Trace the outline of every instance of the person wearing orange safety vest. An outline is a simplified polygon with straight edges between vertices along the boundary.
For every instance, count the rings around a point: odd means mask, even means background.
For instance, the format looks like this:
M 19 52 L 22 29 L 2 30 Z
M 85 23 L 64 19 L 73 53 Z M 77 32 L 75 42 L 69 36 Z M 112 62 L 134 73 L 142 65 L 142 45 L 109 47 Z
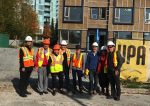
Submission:
M 57 44 L 55 45 L 54 45 L 52 54 L 51 54 L 49 59 L 50 69 L 51 74 L 52 78 L 52 95 L 55 96 L 56 94 L 56 90 L 57 80 L 57 76 L 59 79 L 59 88 L 58 88 L 60 92 L 60 93 L 64 93 L 63 88 L 63 67 L 64 59 L 63 55 L 62 55 L 58 52 L 60 52 L 60 46 L 61 45 Z
M 60 54 L 63 55 L 65 60 L 68 60 L 64 62 L 63 67 L 64 71 L 63 69 L 65 77 L 65 84 L 67 91 L 70 91 L 70 81 L 69 74 L 70 60 L 70 55 L 71 57 L 70 49 L 67 48 L 67 44 L 68 45 L 66 41 L 64 40 L 62 40 L 61 45 Z
M 84 74 L 83 75 L 84 67 L 84 58 L 82 53 L 81 52 L 81 46 L 80 45 L 76 45 L 76 50 L 71 59 L 70 68 L 71 72 L 72 70 L 73 82 L 73 93 L 75 94 L 77 90 L 76 83 L 76 76 L 78 76 L 78 81 L 80 93 L 82 93 L 82 88 L 83 90 L 82 83 L 82 77 Z
M 49 72 L 48 68 L 49 70 L 49 65 L 48 63 L 49 57 L 52 51 L 49 47 L 50 43 L 50 40 L 49 39 L 45 39 L 44 41 L 43 39 L 43 47 L 38 48 L 38 50 L 36 56 L 35 66 L 36 72 L 38 69 L 38 86 L 39 94 L 42 95 L 44 94 L 42 93 L 48 94 L 48 90 L 47 92 L 48 86 L 48 78 Z
M 32 48 L 32 38 L 31 36 L 27 36 L 25 39 L 25 46 L 21 47 L 19 52 L 19 56 L 20 70 L 20 77 L 19 88 L 20 90 L 19 95 L 22 97 L 27 97 L 27 95 L 31 95 L 31 93 L 27 91 L 27 88 L 29 84 L 29 80 L 32 70 L 33 72 L 34 62 L 34 50 Z
M 115 51 L 115 45 L 112 41 L 108 41 L 107 46 L 108 50 L 107 63 L 108 76 L 110 85 L 111 85 L 111 93 L 112 93 L 111 95 L 113 96 L 114 100 L 119 101 L 120 99 L 121 92 L 120 81 L 120 70 L 124 61 L 124 60 L 119 51 Z

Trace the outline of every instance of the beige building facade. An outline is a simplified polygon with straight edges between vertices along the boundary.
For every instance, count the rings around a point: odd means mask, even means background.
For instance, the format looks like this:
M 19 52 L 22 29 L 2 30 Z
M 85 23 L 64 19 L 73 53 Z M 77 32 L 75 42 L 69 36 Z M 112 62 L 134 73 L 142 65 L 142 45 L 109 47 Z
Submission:
M 100 46 L 105 45 L 106 45 L 108 39 L 114 40 L 118 38 L 119 39 L 131 39 L 150 40 L 150 0 L 59 0 L 59 19 L 58 23 L 59 35 L 59 41 L 63 40 L 67 40 L 69 48 L 74 48 L 76 44 L 80 44 L 82 48 L 86 49 L 87 50 L 91 49 L 91 45 L 94 41 L 98 42 Z

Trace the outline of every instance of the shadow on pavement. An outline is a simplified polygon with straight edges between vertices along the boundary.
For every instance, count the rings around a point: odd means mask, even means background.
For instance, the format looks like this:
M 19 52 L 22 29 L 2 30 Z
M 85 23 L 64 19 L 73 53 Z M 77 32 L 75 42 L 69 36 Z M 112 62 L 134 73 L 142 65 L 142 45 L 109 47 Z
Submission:
M 65 93 L 64 97 L 65 96 L 66 96 L 73 100 L 80 105 L 85 106 L 87 106 L 87 104 L 83 103 L 82 100 L 79 99 L 86 99 L 90 100 L 92 96 L 91 97 L 88 93 L 87 86 L 88 88 L 88 82 L 83 82 L 84 89 L 84 93 L 76 92 L 78 93 L 74 94 L 72 92 L 72 88 L 71 86 L 71 91 L 69 93 Z M 34 92 L 39 93 L 37 87 L 38 89 L 37 85 L 38 81 L 36 78 L 30 78 L 30 84 L 31 90 L 32 88 Z M 19 89 L 19 78 L 15 78 L 11 80 L 12 83 L 15 90 L 18 95 L 19 95 L 20 90 Z M 51 92 L 52 92 L 51 89 L 51 79 L 49 79 L 49 84 L 48 91 Z
M 18 95 L 19 95 L 19 78 L 15 78 L 11 80 L 12 83 L 15 90 Z
M 92 97 L 93 96 L 89 95 L 88 90 L 88 82 L 84 82 L 83 80 L 83 93 L 81 93 L 78 91 L 77 90 L 76 94 L 71 93 L 70 95 L 70 93 L 66 93 L 66 96 L 73 100 L 77 103 L 82 106 L 86 106 L 88 105 L 84 103 L 79 99 L 84 99 L 82 100 L 86 99 L 90 100 Z M 72 90 L 71 91 L 74 89 L 71 87 Z

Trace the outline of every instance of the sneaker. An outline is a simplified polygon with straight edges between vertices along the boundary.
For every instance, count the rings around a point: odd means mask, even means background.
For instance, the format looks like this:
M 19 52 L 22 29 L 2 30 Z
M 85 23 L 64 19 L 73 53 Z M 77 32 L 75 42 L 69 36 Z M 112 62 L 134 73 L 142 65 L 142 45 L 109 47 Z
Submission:
M 48 94 L 48 91 L 45 91 L 42 93 L 47 94 Z
M 120 97 L 118 97 L 117 96 L 116 101 L 120 101 Z
M 93 93 L 95 96 L 97 94 L 96 90 L 94 90 Z
M 53 97 L 54 96 L 56 95 L 56 91 L 54 89 L 52 92 Z
M 58 91 L 62 94 L 64 94 L 65 93 L 63 89 L 62 88 Z
M 39 92 L 39 95 L 43 95 L 43 92 Z
M 20 93 L 19 96 L 23 97 L 27 97 L 28 96 L 24 93 Z
M 118 98 L 116 97 L 113 98 L 115 99 L 113 100 L 118 101 Z
M 102 92 L 100 90 L 99 95 L 102 95 Z
M 107 97 L 106 95 L 106 99 L 112 99 L 112 97 L 108 95 Z
M 31 95 L 31 92 L 25 91 L 25 94 L 30 95 Z

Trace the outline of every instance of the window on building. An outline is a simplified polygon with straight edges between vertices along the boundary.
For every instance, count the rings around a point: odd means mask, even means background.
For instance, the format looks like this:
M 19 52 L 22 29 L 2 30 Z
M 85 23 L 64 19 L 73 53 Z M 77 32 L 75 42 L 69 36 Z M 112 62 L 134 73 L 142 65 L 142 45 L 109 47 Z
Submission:
M 73 30 L 61 30 L 60 33 L 61 31 L 60 36 L 60 40 L 65 40 L 70 44 L 80 44 L 81 40 L 81 31 Z
M 44 5 L 39 5 L 39 10 L 44 10 Z
M 114 23 L 117 24 L 132 24 L 133 22 L 133 9 L 131 8 L 115 8 L 114 15 Z
M 100 19 L 106 19 L 107 15 L 107 8 L 100 8 Z
M 68 37 L 68 30 L 61 30 L 61 39 L 63 40 L 67 40 L 67 42 L 69 38 Z
M 83 11 L 82 7 L 65 7 L 64 10 L 64 22 L 82 22 L 83 18 Z
M 91 11 L 91 19 L 106 19 L 107 12 L 107 8 L 93 8 L 92 6 Z
M 52 2 L 49 0 L 45 0 L 45 2 Z
M 146 40 L 150 40 L 150 32 L 145 32 L 144 35 L 144 39 Z
M 145 11 L 145 23 L 150 24 L 150 8 L 146 8 Z
M 99 8 L 91 8 L 91 19 L 98 19 L 99 13 Z
M 39 4 L 41 4 L 41 0 L 39 0 Z
M 114 32 L 115 37 L 119 39 L 132 39 L 132 32 L 120 31 L 118 32 Z
M 43 15 L 44 13 L 44 11 L 39 10 L 39 15 Z

